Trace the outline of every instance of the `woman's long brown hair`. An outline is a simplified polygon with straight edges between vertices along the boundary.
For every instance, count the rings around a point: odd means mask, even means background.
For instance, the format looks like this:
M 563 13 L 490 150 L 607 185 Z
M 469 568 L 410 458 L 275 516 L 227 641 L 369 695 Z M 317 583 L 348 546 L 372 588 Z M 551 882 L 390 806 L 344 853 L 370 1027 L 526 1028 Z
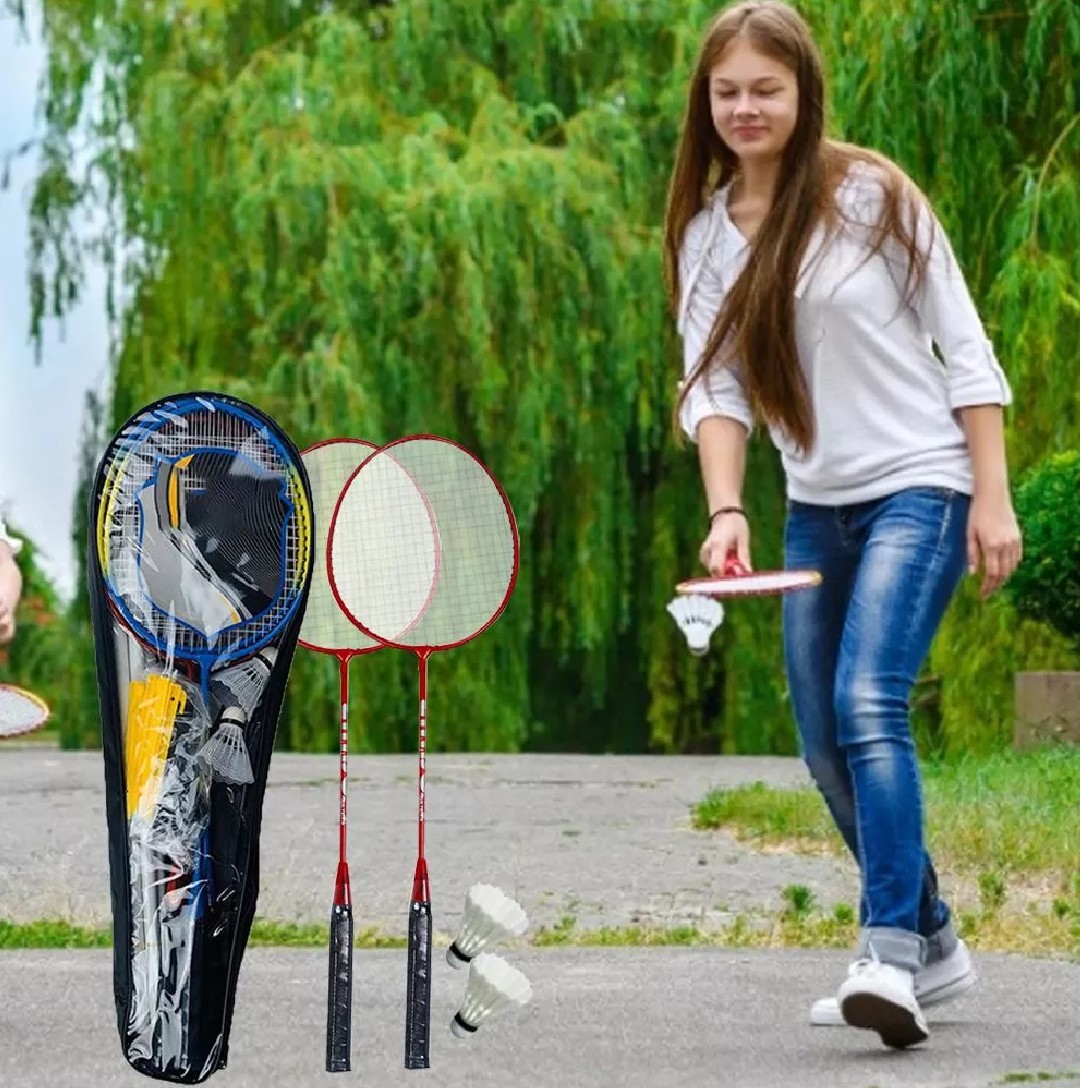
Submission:
M 712 193 L 726 184 L 738 171 L 738 159 L 717 134 L 710 112 L 709 81 L 711 71 L 733 39 L 743 36 L 754 49 L 784 64 L 796 77 L 799 97 L 797 123 L 782 156 L 773 202 L 751 244 L 746 265 L 725 299 L 700 359 L 683 384 L 675 410 L 676 417 L 693 384 L 703 379 L 709 366 L 739 363 L 742 382 L 755 418 L 776 425 L 805 452 L 814 442 L 813 411 L 796 347 L 795 290 L 811 232 L 820 221 L 831 235 L 839 218 L 834 194 L 853 163 L 866 163 L 881 170 L 884 200 L 880 217 L 870 237 L 868 259 L 879 252 L 890 237 L 896 239 L 908 257 L 902 301 L 909 302 L 924 280 L 927 256 L 916 246 L 915 225 L 920 192 L 896 165 L 878 153 L 825 137 L 825 78 L 821 58 L 808 26 L 793 8 L 779 0 L 748 0 L 730 5 L 717 16 L 706 33 L 690 85 L 685 119 L 669 189 L 665 220 L 664 263 L 669 300 L 676 313 L 680 295 L 679 252 L 688 225 Z

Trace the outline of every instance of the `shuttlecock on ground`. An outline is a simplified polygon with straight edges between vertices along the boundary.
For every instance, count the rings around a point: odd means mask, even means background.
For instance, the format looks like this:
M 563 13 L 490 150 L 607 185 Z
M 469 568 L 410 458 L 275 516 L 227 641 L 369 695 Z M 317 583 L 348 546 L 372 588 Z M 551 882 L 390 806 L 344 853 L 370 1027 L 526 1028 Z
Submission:
M 468 1038 L 488 1019 L 514 1009 L 520 1009 L 532 999 L 532 989 L 528 979 L 499 956 L 482 951 L 471 963 L 465 995 L 450 1026 L 451 1033 L 461 1038 Z
M 446 960 L 453 968 L 463 968 L 486 947 L 505 938 L 521 936 L 527 928 L 528 918 L 521 906 L 495 886 L 476 883 L 467 893 L 464 913 L 457 937 L 447 951 Z
M 227 707 L 221 714 L 215 731 L 199 752 L 199 760 L 209 768 L 215 778 L 221 781 L 237 784 L 251 784 L 254 780 L 252 768 L 243 733 L 247 718 L 239 708 Z
M 677 597 L 668 603 L 666 609 L 673 618 L 686 638 L 690 652 L 696 656 L 702 656 L 707 652 L 712 633 L 723 622 L 724 610 L 720 602 L 711 597 L 700 595 L 686 595 Z

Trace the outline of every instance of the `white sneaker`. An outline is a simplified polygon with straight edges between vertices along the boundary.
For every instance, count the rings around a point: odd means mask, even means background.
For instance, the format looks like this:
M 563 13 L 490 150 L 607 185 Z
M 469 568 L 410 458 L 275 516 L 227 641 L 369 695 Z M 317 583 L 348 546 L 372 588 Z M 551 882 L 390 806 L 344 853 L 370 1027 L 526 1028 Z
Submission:
M 903 1048 L 925 1041 L 929 1032 L 914 991 L 914 973 L 879 961 L 875 958 L 856 961 L 849 969 L 848 977 L 838 990 L 837 1000 L 844 1022 L 850 1026 L 877 1031 L 886 1047 Z
M 970 989 L 977 982 L 977 975 L 971 955 L 963 940 L 958 940 L 957 946 L 949 956 L 926 966 L 915 975 L 914 986 L 915 996 L 921 1007 L 926 1008 L 949 1001 Z M 812 1026 L 846 1026 L 836 996 L 816 1000 L 811 1008 L 810 1019 Z

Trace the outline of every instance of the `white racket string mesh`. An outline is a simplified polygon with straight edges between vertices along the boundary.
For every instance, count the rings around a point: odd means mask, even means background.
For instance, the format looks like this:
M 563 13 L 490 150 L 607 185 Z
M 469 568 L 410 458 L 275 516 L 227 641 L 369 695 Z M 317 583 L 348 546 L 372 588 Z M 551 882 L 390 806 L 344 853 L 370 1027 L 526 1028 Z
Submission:
M 310 518 L 301 480 L 265 426 L 226 405 L 199 400 L 161 406 L 138 417 L 117 442 L 104 489 L 98 535 L 102 567 L 111 591 L 143 638 L 184 658 L 228 658 L 276 630 L 292 611 L 302 589 L 310 549 Z
M 473 455 L 450 441 L 426 436 L 402 440 L 375 453 L 365 461 L 343 492 L 331 531 L 330 559 L 332 580 L 342 604 L 353 620 L 381 641 L 415 649 L 447 648 L 467 640 L 495 619 L 506 604 L 516 572 L 517 539 L 512 510 L 492 476 Z
M 32 731 L 44 723 L 48 717 L 48 710 L 45 704 L 35 696 L 16 687 L 0 684 L 0 737 L 17 735 Z
M 306 451 L 301 455 L 310 480 L 315 539 L 312 581 L 299 640 L 309 648 L 326 652 L 348 651 L 359 652 L 377 649 L 381 644 L 363 632 L 345 615 L 331 591 L 327 576 L 326 555 L 329 529 L 338 501 L 345 486 L 358 468 L 377 447 L 361 440 L 332 440 Z

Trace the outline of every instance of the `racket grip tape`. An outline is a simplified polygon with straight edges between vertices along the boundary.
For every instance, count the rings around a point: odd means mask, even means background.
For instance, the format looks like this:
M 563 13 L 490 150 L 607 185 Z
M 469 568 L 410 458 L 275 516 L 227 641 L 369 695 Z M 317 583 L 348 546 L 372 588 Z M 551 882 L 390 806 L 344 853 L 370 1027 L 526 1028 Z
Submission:
M 408 948 L 408 970 L 406 1004 L 406 1040 L 405 1069 L 424 1069 L 430 1067 L 432 929 L 431 903 L 413 901 L 410 910 Z
M 326 1069 L 329 1073 L 350 1071 L 353 927 L 351 908 L 348 904 L 334 904 L 331 915 L 329 945 L 328 994 L 326 1046 Z

